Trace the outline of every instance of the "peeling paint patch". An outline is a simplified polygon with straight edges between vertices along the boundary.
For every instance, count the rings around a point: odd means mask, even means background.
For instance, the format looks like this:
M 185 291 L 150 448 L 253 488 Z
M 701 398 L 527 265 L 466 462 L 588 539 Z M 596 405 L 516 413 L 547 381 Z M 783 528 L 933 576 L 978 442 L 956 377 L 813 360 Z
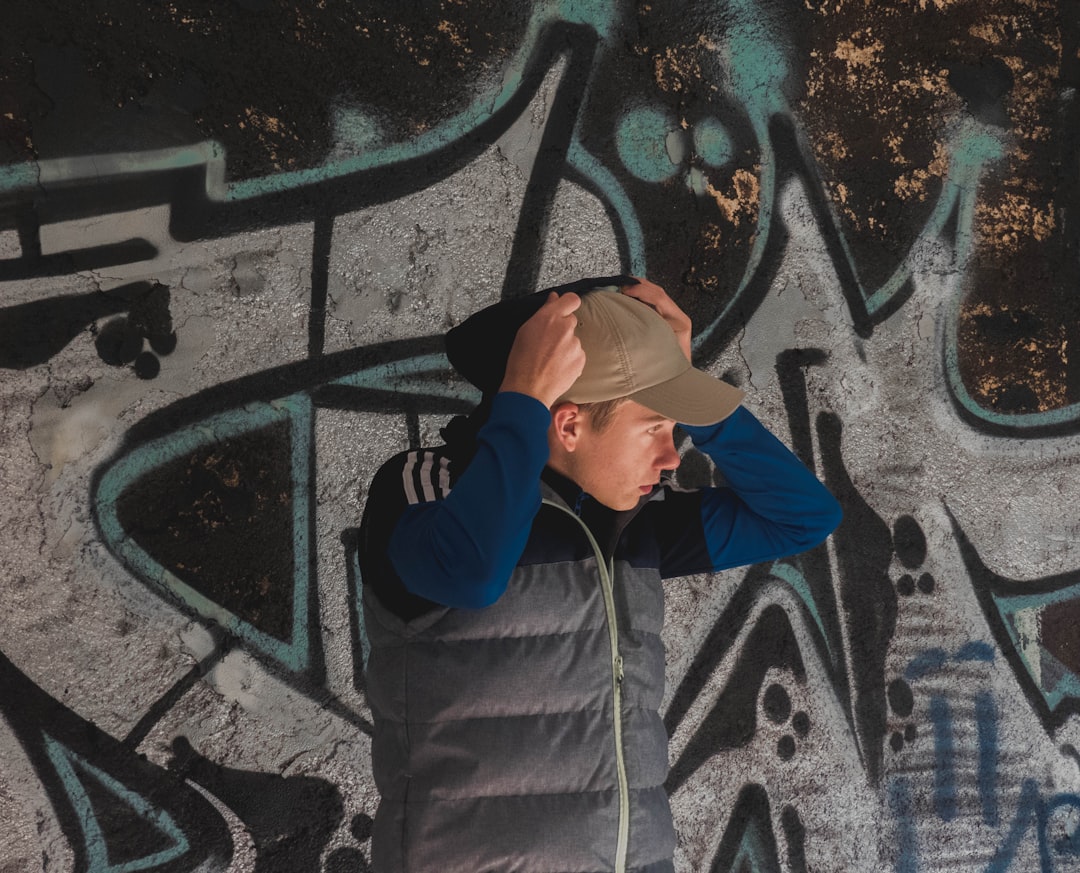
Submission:
M 1065 389 L 1069 365 L 1067 328 L 1065 324 L 1051 322 L 1033 306 L 1001 304 L 992 305 L 977 299 L 962 308 L 959 332 L 961 347 L 969 349 L 966 381 L 976 401 L 994 411 L 1012 413 L 1046 412 L 1066 406 L 1070 399 Z
M 724 217 L 733 225 L 737 227 L 744 220 L 752 223 L 756 221 L 760 198 L 760 183 L 756 173 L 740 168 L 732 176 L 728 193 L 708 184 L 706 190 L 716 203 Z

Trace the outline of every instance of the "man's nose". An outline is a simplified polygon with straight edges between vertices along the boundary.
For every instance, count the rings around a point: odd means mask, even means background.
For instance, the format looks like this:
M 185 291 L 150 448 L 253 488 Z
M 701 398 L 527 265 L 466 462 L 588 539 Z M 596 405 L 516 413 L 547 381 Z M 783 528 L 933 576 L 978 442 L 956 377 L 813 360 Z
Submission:
M 664 470 L 673 470 L 677 468 L 681 462 L 681 458 L 672 440 L 666 447 L 665 451 L 658 466 Z

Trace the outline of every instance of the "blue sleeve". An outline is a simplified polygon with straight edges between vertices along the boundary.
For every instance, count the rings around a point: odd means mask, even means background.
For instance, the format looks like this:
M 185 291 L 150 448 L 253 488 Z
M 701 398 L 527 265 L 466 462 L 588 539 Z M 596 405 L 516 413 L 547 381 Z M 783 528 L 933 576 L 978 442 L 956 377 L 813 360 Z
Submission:
M 540 474 L 548 458 L 547 432 L 551 416 L 545 405 L 530 396 L 513 392 L 502 392 L 495 396 L 489 419 L 479 431 L 477 452 L 445 497 L 414 503 L 403 512 L 389 540 L 389 558 L 409 592 L 448 607 L 480 608 L 493 604 L 502 594 L 527 541 L 532 522 L 540 506 Z
M 705 453 L 722 473 L 727 487 L 706 488 L 696 492 L 668 494 L 665 529 L 678 532 L 661 542 L 664 577 L 759 563 L 804 551 L 821 543 L 839 525 L 843 511 L 834 497 L 807 467 L 747 410 L 741 407 L 717 425 L 701 427 L 682 426 L 698 449 Z

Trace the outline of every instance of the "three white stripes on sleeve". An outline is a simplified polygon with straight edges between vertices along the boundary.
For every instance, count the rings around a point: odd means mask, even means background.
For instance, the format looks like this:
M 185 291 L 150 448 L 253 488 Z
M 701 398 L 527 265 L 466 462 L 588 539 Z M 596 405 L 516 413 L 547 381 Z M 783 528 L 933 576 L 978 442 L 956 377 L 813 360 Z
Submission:
M 447 496 L 450 491 L 448 458 L 441 456 L 437 459 L 432 451 L 413 451 L 408 454 L 403 471 L 403 483 L 408 503 L 411 505 L 423 502 L 431 502 Z

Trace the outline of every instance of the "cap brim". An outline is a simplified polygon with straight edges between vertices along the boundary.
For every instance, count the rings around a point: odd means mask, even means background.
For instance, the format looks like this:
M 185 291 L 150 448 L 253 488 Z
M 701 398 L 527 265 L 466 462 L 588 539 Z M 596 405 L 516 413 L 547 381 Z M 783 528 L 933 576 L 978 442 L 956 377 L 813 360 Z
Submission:
M 716 424 L 726 418 L 738 407 L 745 395 L 743 391 L 700 370 L 690 367 L 674 379 L 631 393 L 630 398 L 653 411 L 682 424 L 697 426 Z

